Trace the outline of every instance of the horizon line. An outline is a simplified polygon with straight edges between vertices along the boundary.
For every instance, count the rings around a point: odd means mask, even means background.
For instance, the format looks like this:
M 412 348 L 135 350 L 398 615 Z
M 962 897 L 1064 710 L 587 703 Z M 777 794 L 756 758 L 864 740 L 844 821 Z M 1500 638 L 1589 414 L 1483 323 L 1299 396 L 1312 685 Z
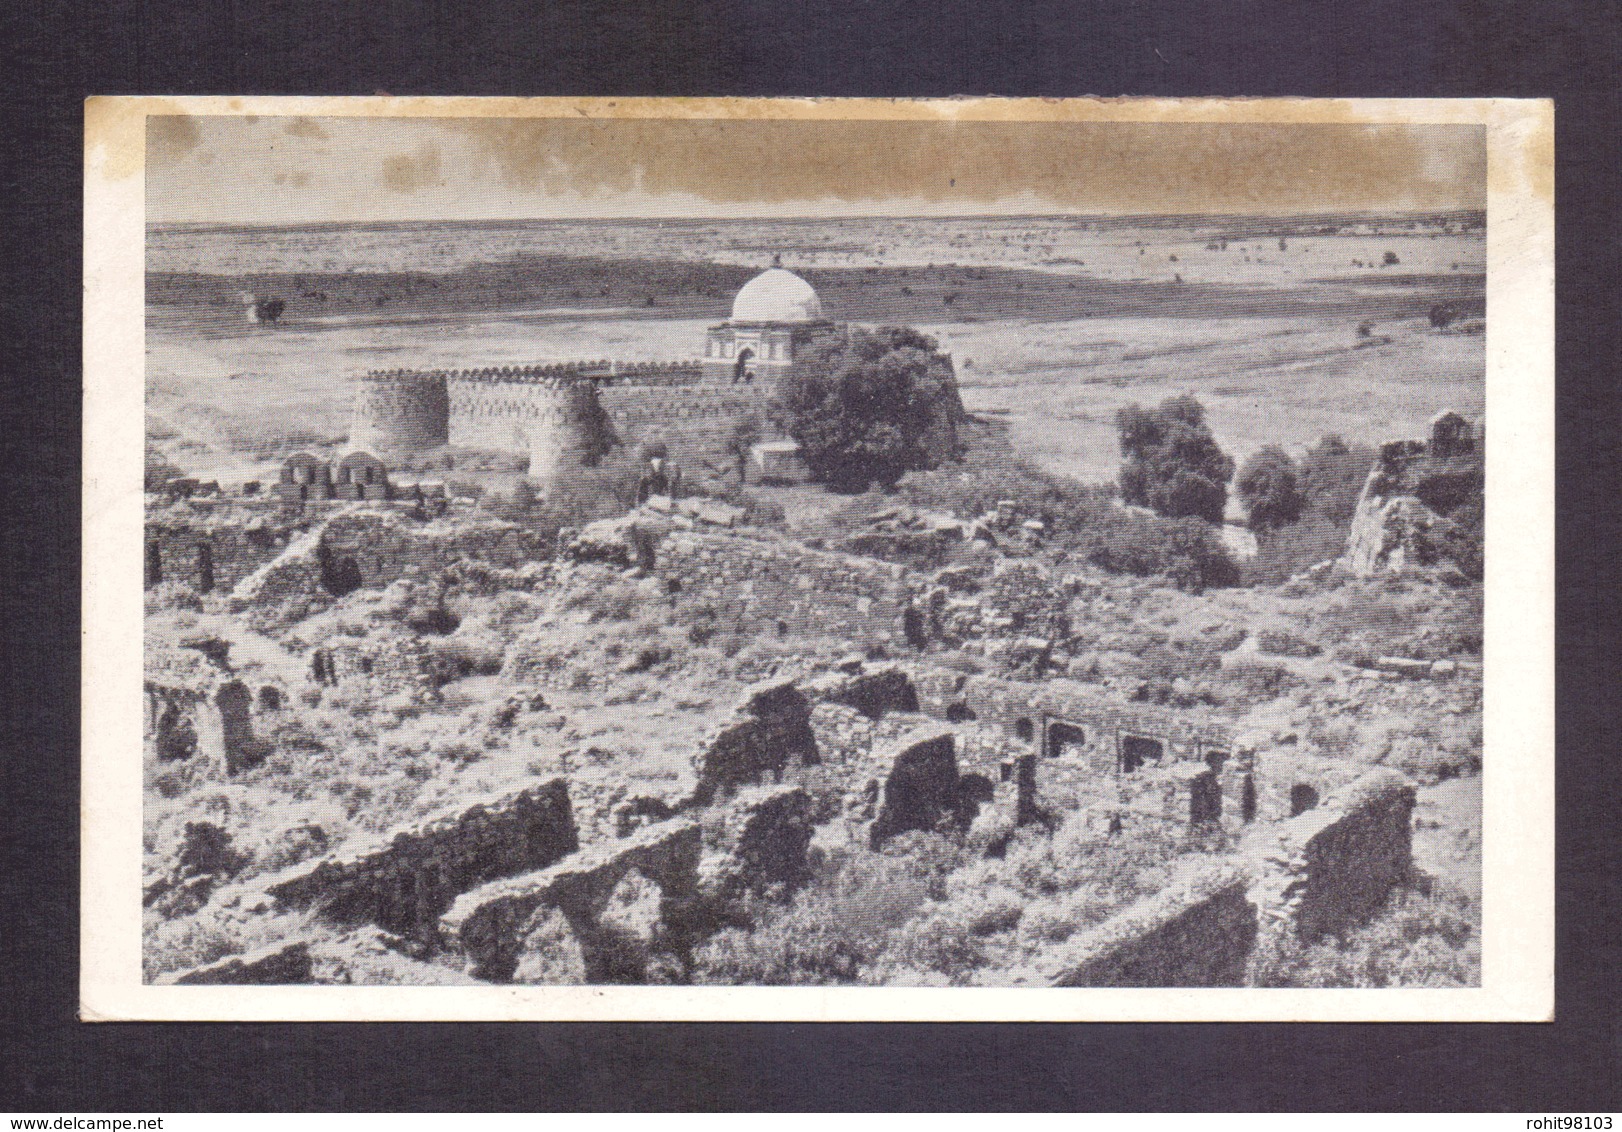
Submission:
M 1139 219 L 1273 220 L 1395 216 L 1486 215 L 1486 207 L 1457 205 L 1442 207 L 1401 207 L 1275 212 L 1083 212 L 845 213 L 832 215 L 796 214 L 742 216 L 732 215 L 629 215 L 625 214 L 552 216 L 472 217 L 456 216 L 376 219 L 277 220 L 237 220 L 147 219 L 147 227 L 283 228 L 369 225 L 450 224 L 659 222 L 724 223 L 797 222 L 825 223 L 867 220 L 1046 220 L 1057 219 L 1121 221 Z

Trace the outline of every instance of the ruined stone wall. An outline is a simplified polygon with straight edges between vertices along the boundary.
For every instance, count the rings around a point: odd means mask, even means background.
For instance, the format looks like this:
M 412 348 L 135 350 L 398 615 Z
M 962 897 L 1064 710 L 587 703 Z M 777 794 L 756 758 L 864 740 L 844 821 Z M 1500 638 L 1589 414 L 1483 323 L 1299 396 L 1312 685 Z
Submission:
M 269 752 L 269 745 L 256 735 L 255 718 L 260 712 L 278 710 L 282 689 L 276 689 L 278 707 L 265 704 L 221 663 L 205 662 L 202 653 L 187 649 L 148 648 L 144 657 L 144 738 L 152 755 L 162 763 L 203 757 L 228 776 L 258 766 Z
M 943 669 L 914 668 L 913 679 L 921 712 L 951 722 L 974 722 L 996 725 L 1040 754 L 1044 776 L 1057 780 L 1070 773 L 1084 777 L 1112 774 L 1121 767 L 1128 740 L 1146 740 L 1158 744 L 1159 756 L 1152 758 L 1148 746 L 1133 745 L 1131 753 L 1146 765 L 1205 760 L 1216 752 L 1233 752 L 1233 735 L 1227 725 L 1196 710 L 1176 710 L 1145 704 L 1129 704 L 1107 698 L 1084 685 L 1066 680 L 1023 682 L 968 675 Z
M 1062 987 L 1212 987 L 1244 985 L 1246 964 L 1258 935 L 1257 909 L 1246 896 L 1247 876 L 1231 862 L 1222 862 L 1133 905 L 1067 943 L 1038 963 L 1042 983 Z
M 787 633 L 840 636 L 857 643 L 902 644 L 902 615 L 906 605 L 906 590 L 900 579 L 900 567 L 809 549 L 786 541 L 717 536 L 677 530 L 665 538 L 658 546 L 655 570 L 667 583 L 675 582 L 684 593 L 701 594 L 712 603 L 724 624 L 739 624 L 766 636 Z
M 669 821 L 640 828 L 624 839 L 597 843 L 539 870 L 490 882 L 461 895 L 443 914 L 437 928 L 442 941 L 463 955 L 471 975 L 500 982 L 512 978 L 520 951 L 537 918 L 554 909 L 564 917 L 579 946 L 586 952 L 586 976 L 590 978 L 594 964 L 592 953 L 602 944 L 599 920 L 613 891 L 633 869 L 660 887 L 665 902 L 687 899 L 696 891 L 702 844 L 698 825 L 690 821 Z
M 360 380 L 354 392 L 349 443 L 353 449 L 377 453 L 416 452 L 444 445 L 448 438 L 450 411 L 447 383 L 443 374 L 407 373 L 391 374 L 373 373 Z
M 461 893 L 497 878 L 545 867 L 575 851 L 579 845 L 565 779 L 558 779 L 425 821 L 414 828 L 393 832 L 385 843 L 348 849 L 312 864 L 301 865 L 266 885 L 266 891 L 284 906 L 320 909 L 325 916 L 339 923 L 370 922 L 393 932 L 428 938 L 436 937 L 439 919 Z
M 704 805 L 745 785 L 777 780 L 786 769 L 819 763 L 815 736 L 810 724 L 811 702 L 792 682 L 776 682 L 759 685 L 744 696 L 733 718 L 702 744 L 693 762 L 697 780 L 693 800 Z
M 1251 894 L 1271 921 L 1308 942 L 1342 932 L 1367 920 L 1384 902 L 1393 886 L 1408 878 L 1412 865 L 1412 820 L 1416 789 L 1398 773 L 1381 768 L 1332 794 L 1315 808 L 1276 827 L 1277 838 L 1261 859 L 1259 876 Z
M 203 592 L 229 592 L 242 580 L 279 555 L 299 533 L 301 525 L 284 522 L 272 503 L 255 506 L 237 502 L 192 500 L 150 510 L 145 521 L 145 570 L 147 586 L 170 581 Z
M 598 391 L 599 400 L 619 441 L 630 448 L 661 441 L 666 445 L 672 462 L 682 467 L 689 478 L 701 474 L 708 463 L 718 473 L 734 466 L 734 459 L 726 452 L 725 444 L 737 421 L 761 417 L 767 405 L 760 391 L 751 387 L 723 385 L 642 385 L 605 383 Z
M 432 576 L 457 562 L 472 561 L 503 569 L 517 569 L 548 554 L 548 548 L 524 527 L 494 518 L 439 520 L 419 524 L 392 510 L 367 508 L 342 511 L 289 544 L 286 550 L 243 581 L 231 597 L 234 610 L 273 606 L 299 597 L 321 602 L 356 588 L 382 588 L 407 575 Z

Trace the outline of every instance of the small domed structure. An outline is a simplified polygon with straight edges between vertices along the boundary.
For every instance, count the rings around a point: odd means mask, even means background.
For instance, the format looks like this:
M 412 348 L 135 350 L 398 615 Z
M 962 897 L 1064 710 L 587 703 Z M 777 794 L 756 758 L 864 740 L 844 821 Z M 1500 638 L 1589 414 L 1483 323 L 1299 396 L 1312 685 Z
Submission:
M 800 276 L 775 265 L 749 281 L 737 294 L 734 300 L 731 317 L 732 322 L 797 323 L 817 321 L 823 318 L 821 303 L 814 288 Z
M 753 384 L 758 376 L 765 379 L 765 397 L 791 369 L 800 347 L 834 328 L 824 317 L 821 301 L 813 287 L 804 279 L 782 267 L 779 257 L 774 257 L 772 266 L 746 283 L 735 296 L 730 320 L 707 330 L 703 371 L 709 380 L 737 384 Z

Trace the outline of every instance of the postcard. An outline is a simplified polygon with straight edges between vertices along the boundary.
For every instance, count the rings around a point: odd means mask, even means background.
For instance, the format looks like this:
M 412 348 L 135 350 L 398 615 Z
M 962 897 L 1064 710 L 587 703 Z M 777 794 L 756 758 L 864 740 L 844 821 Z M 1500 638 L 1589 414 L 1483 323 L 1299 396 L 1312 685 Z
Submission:
M 86 103 L 82 1017 L 86 1019 L 1549 1020 L 1553 1010 L 1553 112 L 1550 102 L 1506 100 L 875 100 L 116 97 Z

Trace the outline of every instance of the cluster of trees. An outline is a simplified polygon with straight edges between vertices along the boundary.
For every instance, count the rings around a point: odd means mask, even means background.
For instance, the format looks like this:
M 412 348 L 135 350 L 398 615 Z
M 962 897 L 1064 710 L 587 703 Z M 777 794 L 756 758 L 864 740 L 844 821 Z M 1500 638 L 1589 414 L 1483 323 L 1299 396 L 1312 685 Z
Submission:
M 930 467 L 927 439 L 953 380 L 950 359 L 939 351 L 937 340 L 910 328 L 888 327 L 873 330 L 856 329 L 847 337 L 826 342 L 784 382 L 772 411 L 779 426 L 799 444 L 801 454 L 815 479 L 837 490 L 861 490 L 875 483 L 891 486 L 906 472 Z

